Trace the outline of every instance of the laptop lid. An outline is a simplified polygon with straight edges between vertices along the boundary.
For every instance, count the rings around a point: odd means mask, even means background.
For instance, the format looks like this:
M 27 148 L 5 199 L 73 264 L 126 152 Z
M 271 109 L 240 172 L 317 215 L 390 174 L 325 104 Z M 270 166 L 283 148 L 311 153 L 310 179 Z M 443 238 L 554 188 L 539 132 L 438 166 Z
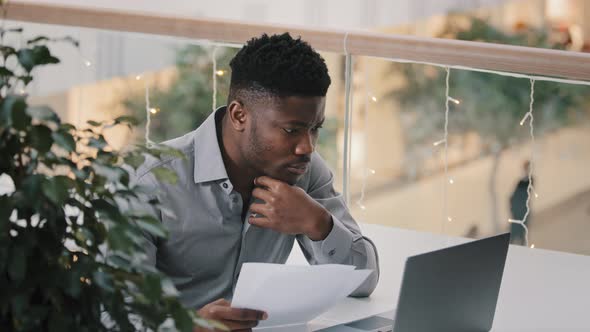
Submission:
M 489 331 L 492 325 L 511 234 L 507 233 L 423 254 L 409 257 L 406 262 L 394 322 L 393 332 L 451 331 L 455 332 L 468 331 Z

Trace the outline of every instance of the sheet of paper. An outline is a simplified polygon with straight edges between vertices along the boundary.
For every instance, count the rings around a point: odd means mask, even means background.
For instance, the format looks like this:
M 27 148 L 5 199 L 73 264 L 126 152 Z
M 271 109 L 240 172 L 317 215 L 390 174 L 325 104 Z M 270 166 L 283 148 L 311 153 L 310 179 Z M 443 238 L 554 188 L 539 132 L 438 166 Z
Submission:
M 372 271 L 368 270 L 354 270 L 355 266 L 330 264 L 326 265 L 304 266 L 261 263 L 244 263 L 234 293 L 231 307 L 262 310 L 268 313 L 269 317 L 266 321 L 260 321 L 260 327 L 306 323 L 326 311 L 353 291 L 367 278 Z

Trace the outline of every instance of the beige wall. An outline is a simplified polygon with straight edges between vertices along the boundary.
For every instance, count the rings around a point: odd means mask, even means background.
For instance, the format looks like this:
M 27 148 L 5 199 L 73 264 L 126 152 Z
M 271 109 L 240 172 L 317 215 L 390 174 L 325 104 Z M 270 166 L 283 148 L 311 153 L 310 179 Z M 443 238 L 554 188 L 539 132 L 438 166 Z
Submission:
M 538 141 L 536 150 L 535 187 L 539 197 L 532 200 L 533 213 L 547 209 L 581 192 L 590 190 L 590 177 L 587 172 L 590 161 L 590 127 L 563 129 Z M 432 232 L 442 231 L 443 211 L 443 187 L 444 173 L 422 180 L 400 189 L 393 189 L 374 195 L 368 195 L 364 204 L 367 209 L 361 210 L 357 205 L 352 205 L 353 214 L 360 220 L 364 222 L 381 224 Z M 481 159 L 451 170 L 449 174 L 454 180 L 454 184 L 448 186 L 448 211 L 453 221 L 447 224 L 447 233 L 454 235 L 464 235 L 471 225 L 478 225 L 483 234 L 492 232 L 492 224 L 490 218 L 488 184 L 492 161 L 490 157 Z M 498 174 L 498 191 L 500 219 L 507 228 L 509 215 L 508 200 L 515 185 L 522 175 L 522 161 L 530 156 L 531 149 L 529 143 L 507 150 L 503 155 Z

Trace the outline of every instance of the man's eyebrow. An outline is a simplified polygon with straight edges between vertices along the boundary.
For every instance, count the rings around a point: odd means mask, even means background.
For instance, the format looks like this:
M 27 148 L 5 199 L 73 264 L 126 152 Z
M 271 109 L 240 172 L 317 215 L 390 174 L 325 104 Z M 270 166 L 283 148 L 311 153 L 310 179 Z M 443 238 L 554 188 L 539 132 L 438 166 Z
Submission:
M 300 121 L 294 120 L 290 121 L 286 121 L 285 124 L 301 127 L 310 127 L 313 126 L 308 123 Z M 323 119 L 316 124 L 317 125 L 321 125 L 324 123 L 325 119 L 326 118 L 321 118 Z

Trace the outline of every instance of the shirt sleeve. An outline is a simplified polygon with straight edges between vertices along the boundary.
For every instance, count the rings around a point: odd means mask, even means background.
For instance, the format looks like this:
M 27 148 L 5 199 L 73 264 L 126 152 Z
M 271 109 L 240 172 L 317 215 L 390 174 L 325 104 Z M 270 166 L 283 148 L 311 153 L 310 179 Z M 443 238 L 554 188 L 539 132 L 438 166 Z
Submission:
M 341 194 L 336 192 L 333 187 L 333 175 L 325 163 L 318 154 L 314 154 L 312 158 L 308 187 L 306 191 L 311 197 L 327 209 L 331 213 L 333 224 L 332 229 L 326 238 L 320 241 L 314 241 L 303 235 L 298 235 L 297 240 L 306 258 L 310 264 L 342 264 L 353 265 L 360 269 L 368 269 L 373 271 L 364 283 L 350 295 L 353 296 L 369 296 L 376 287 L 379 276 L 378 254 L 376 248 L 371 240 L 363 236 L 358 225 L 351 215 Z

